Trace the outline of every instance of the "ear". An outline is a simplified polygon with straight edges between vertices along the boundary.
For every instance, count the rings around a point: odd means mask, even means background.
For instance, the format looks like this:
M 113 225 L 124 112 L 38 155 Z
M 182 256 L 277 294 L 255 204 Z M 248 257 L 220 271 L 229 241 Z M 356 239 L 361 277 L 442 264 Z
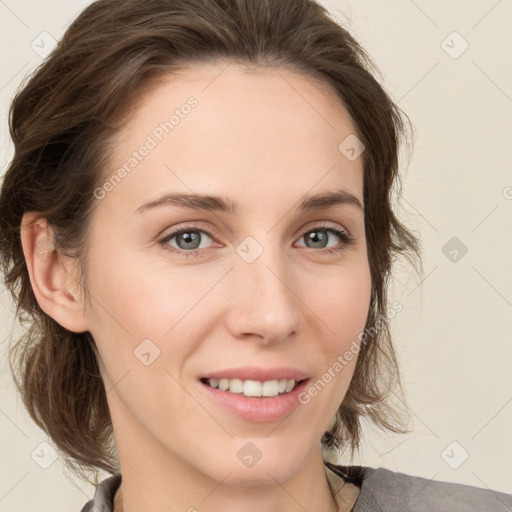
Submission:
M 45 218 L 40 217 L 37 212 L 26 212 L 23 216 L 21 224 L 21 241 L 27 267 L 33 291 L 41 309 L 63 327 L 73 332 L 84 332 L 88 330 L 86 319 L 83 310 L 84 305 L 78 290 L 78 282 L 73 273 L 75 268 L 71 259 L 59 255 L 54 245 L 54 238 Z

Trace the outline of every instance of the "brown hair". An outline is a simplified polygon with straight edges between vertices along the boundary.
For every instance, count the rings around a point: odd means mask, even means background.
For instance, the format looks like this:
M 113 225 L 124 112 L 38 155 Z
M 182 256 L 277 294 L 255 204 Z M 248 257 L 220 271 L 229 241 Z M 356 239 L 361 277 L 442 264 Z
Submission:
M 394 185 L 400 185 L 399 152 L 401 142 L 409 142 L 405 116 L 373 76 L 378 72 L 367 53 L 325 8 L 311 0 L 98 0 L 86 8 L 71 25 L 50 56 L 16 94 L 10 109 L 10 129 L 15 151 L 4 177 L 0 198 L 1 263 L 6 285 L 16 301 L 16 315 L 22 325 L 28 323 L 27 331 L 8 352 L 14 380 L 31 417 L 52 439 L 70 469 L 87 480 L 86 471 L 102 469 L 112 474 L 120 470 L 104 384 L 99 373 L 95 343 L 89 332 L 69 332 L 41 310 L 32 289 L 20 239 L 20 224 L 25 211 L 37 211 L 53 230 L 57 253 L 78 260 L 80 288 L 87 299 L 87 237 L 90 215 L 95 205 L 94 189 L 102 182 L 111 141 L 129 102 L 133 101 L 159 77 L 191 64 L 233 62 L 249 66 L 281 66 L 318 79 L 332 87 L 349 113 L 363 143 L 365 226 L 372 284 L 371 299 L 365 330 L 367 336 L 361 347 L 352 381 L 334 422 L 321 439 L 325 449 L 350 447 L 352 456 L 361 443 L 361 420 L 365 417 L 385 430 L 406 434 L 400 415 L 387 401 L 396 384 L 403 393 L 388 323 L 386 292 L 395 255 L 415 256 L 422 266 L 418 239 L 396 218 L 392 208 Z

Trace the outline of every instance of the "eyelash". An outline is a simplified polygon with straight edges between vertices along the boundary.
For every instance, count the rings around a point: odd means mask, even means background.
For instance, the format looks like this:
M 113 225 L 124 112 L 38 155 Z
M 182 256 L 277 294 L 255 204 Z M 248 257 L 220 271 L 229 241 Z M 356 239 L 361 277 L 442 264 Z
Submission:
M 193 231 L 202 233 L 207 235 L 213 239 L 213 235 L 208 231 L 193 225 L 187 225 L 177 230 L 170 233 L 158 241 L 163 248 L 175 254 L 180 254 L 186 257 L 197 257 L 204 249 L 196 249 L 187 251 L 174 248 L 171 249 L 167 243 L 174 237 L 186 232 Z M 305 231 L 300 238 L 313 231 L 328 231 L 337 235 L 342 241 L 342 246 L 328 249 L 310 249 L 315 252 L 321 252 L 329 254 L 340 253 L 354 243 L 355 239 L 345 231 L 328 225 L 322 224 Z

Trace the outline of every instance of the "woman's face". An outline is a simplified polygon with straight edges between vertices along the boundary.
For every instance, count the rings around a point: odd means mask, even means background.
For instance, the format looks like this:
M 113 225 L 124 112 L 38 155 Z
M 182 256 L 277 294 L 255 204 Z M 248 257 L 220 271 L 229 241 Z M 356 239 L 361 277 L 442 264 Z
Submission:
M 301 205 L 306 198 L 340 192 L 363 203 L 363 161 L 352 151 L 355 129 L 347 113 L 333 93 L 307 78 L 289 71 L 269 69 L 246 72 L 235 64 L 199 66 L 169 77 L 144 95 L 120 132 L 108 171 L 111 184 L 100 183 L 90 229 L 89 284 L 93 307 L 85 312 L 88 329 L 96 342 L 122 464 L 162 464 L 200 472 L 218 480 L 255 482 L 286 478 L 305 465 L 344 398 L 355 368 L 356 358 L 339 363 L 364 328 L 370 301 L 371 282 L 367 254 L 363 211 L 354 200 Z M 275 368 L 286 367 L 310 378 L 289 406 L 280 398 L 243 398 L 228 391 L 213 390 L 199 379 L 212 374 L 249 366 L 269 370 L 269 380 L 282 380 Z M 176 199 L 150 205 L 167 194 L 213 196 L 219 199 Z M 354 240 L 350 244 L 333 229 L 346 233 Z M 232 375 L 249 375 L 244 369 Z M 228 396 L 235 405 L 222 402 Z

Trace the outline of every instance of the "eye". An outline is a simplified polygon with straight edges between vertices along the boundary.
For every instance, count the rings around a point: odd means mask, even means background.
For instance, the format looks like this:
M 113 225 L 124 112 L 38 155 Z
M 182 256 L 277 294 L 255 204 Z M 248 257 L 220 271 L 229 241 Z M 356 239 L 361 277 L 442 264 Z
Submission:
M 205 234 L 207 238 L 212 238 L 208 232 L 195 226 L 184 226 L 182 228 L 167 235 L 158 242 L 171 252 L 179 252 L 187 257 L 192 256 L 197 256 L 200 251 L 200 242 Z M 178 246 L 176 249 L 170 248 L 168 242 L 174 239 L 175 238 Z
M 211 239 L 213 238 L 209 232 L 196 226 L 190 225 L 181 228 L 168 234 L 158 241 L 168 251 L 187 257 L 194 256 L 199 256 L 201 252 L 211 247 L 200 247 L 204 236 Z M 343 251 L 350 245 L 354 243 L 354 238 L 344 230 L 327 225 L 320 225 L 305 232 L 299 239 L 306 238 L 306 240 L 315 245 L 311 247 L 315 252 L 328 253 L 334 253 Z M 326 243 L 333 235 L 340 240 L 342 245 L 338 244 L 333 247 L 326 248 Z M 176 246 L 169 244 L 174 238 Z
M 338 228 L 335 228 L 329 225 L 320 225 L 304 233 L 301 237 L 317 245 L 312 247 L 312 249 L 321 251 L 324 253 L 334 253 L 343 251 L 348 246 L 354 242 L 354 238 L 345 231 Z M 325 245 L 330 237 L 326 234 L 333 234 L 342 241 L 341 247 L 339 244 L 325 250 Z

